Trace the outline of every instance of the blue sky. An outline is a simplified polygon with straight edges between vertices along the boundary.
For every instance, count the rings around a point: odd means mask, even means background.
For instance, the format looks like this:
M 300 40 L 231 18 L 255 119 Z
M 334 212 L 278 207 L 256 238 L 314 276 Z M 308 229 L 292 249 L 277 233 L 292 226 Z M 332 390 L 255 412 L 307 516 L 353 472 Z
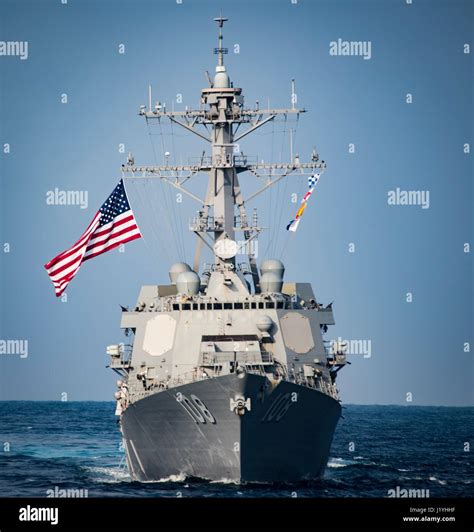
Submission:
M 68 289 L 68 302 L 58 301 L 42 265 L 77 239 L 116 184 L 127 152 L 132 151 L 138 164 L 160 162 L 166 150 L 177 163 L 202 154 L 203 144 L 174 128 L 149 128 L 137 113 L 140 104 L 146 103 L 148 83 L 153 85 L 154 98 L 176 109 L 199 106 L 199 92 L 206 84 L 204 72 L 215 66 L 216 27 L 212 19 L 221 12 L 230 19 L 224 32 L 228 70 L 235 85 L 242 87 L 248 105 L 290 106 L 291 78 L 295 78 L 299 105 L 309 110 L 297 123 L 277 122 L 240 142 L 246 153 L 268 161 L 289 159 L 289 129 L 295 129 L 295 153 L 308 160 L 314 145 L 328 165 L 295 236 L 289 240 L 284 228 L 296 210 L 290 194 L 301 194 L 305 183 L 293 176 L 263 201 L 256 201 L 262 225 L 277 225 L 260 240 L 260 254 L 271 253 L 286 262 L 286 279 L 311 282 L 319 300 L 334 303 L 336 323 L 326 337 L 371 341 L 371 357 L 353 355 L 338 381 L 344 403 L 406 404 L 407 393 L 412 393 L 412 404 L 472 405 L 472 352 L 466 352 L 465 343 L 472 345 L 472 254 L 463 252 L 465 243 L 472 243 L 472 155 L 464 150 L 465 143 L 472 145 L 472 54 L 464 54 L 466 42 L 472 44 L 473 2 L 455 1 L 329 1 L 289 0 L 219 1 L 191 0 L 133 1 L 0 1 L 1 41 L 28 41 L 28 59 L 0 56 L 1 219 L 1 312 L 0 339 L 28 339 L 28 357 L 0 354 L 0 399 L 59 399 L 64 391 L 70 400 L 112 399 L 115 376 L 106 368 L 105 345 L 122 341 L 119 304 L 133 305 L 141 285 L 167 282 L 169 264 L 178 259 L 193 260 L 193 239 L 186 227 L 197 206 L 190 199 L 176 205 L 174 192 L 163 192 L 159 185 L 130 185 L 129 197 L 146 238 L 127 245 L 124 252 L 113 251 L 85 264 Z M 55 189 L 88 191 L 88 207 L 47 205 L 47 192 Z M 430 207 L 387 204 L 387 194 L 395 189 L 429 191 Z M 371 42 L 371 58 L 329 55 L 330 43 L 338 40 Z M 256 187 L 249 175 L 240 179 L 245 192 Z M 194 185 L 196 191 L 205 187 L 204 175 Z M 169 215 L 163 193 L 174 206 Z

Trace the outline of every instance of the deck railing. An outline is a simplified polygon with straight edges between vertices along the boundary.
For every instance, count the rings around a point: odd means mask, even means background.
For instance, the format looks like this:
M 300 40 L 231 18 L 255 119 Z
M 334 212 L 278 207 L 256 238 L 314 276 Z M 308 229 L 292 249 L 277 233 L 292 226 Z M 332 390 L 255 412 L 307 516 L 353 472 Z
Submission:
M 209 368 L 209 375 L 205 369 L 201 368 L 186 372 L 168 379 L 152 382 L 145 390 L 133 393 L 129 400 L 132 402 L 147 396 L 156 391 L 173 388 L 191 383 L 214 378 L 230 374 L 227 370 L 224 373 L 221 368 L 223 364 L 216 364 L 212 375 Z M 338 393 L 335 384 L 327 381 L 321 378 L 309 378 L 292 370 L 288 371 L 288 367 L 281 364 L 275 365 L 274 372 L 279 380 L 288 382 L 316 390 L 338 400 Z M 268 364 L 257 363 L 239 364 L 239 367 L 245 368 L 245 372 L 262 376 L 268 376 Z M 271 357 L 271 353 L 267 354 Z

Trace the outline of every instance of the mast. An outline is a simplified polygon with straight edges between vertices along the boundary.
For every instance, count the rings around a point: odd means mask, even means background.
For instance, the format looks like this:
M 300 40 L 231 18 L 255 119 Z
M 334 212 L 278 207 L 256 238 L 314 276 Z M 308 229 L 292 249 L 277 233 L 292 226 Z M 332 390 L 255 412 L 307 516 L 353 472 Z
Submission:
M 214 255 L 214 267 L 220 271 L 236 270 L 235 256 L 242 251 L 235 241 L 236 232 L 242 232 L 245 244 L 257 238 L 262 229 L 258 226 L 256 210 L 250 220 L 246 211 L 246 204 L 289 175 L 309 176 L 316 171 L 322 173 L 327 165 L 313 154 L 311 163 L 302 163 L 298 156 L 287 163 L 259 163 L 239 150 L 239 141 L 278 116 L 298 115 L 306 111 L 296 107 L 293 93 L 291 108 L 273 109 L 245 108 L 242 89 L 234 87 L 230 80 L 223 58 L 229 51 L 223 47 L 223 26 L 227 19 L 221 16 L 214 19 L 218 25 L 218 47 L 214 49 L 217 59 L 214 78 L 208 76 L 209 86 L 201 90 L 201 107 L 195 110 L 168 111 L 158 101 L 152 111 L 142 104 L 139 114 L 150 120 L 159 120 L 167 119 L 199 137 L 210 144 L 211 157 L 202 156 L 198 164 L 174 166 L 135 166 L 131 161 L 121 167 L 124 178 L 157 177 L 184 193 L 201 204 L 201 209 L 188 225 L 198 238 L 195 264 L 199 264 L 199 255 L 202 244 L 208 245 Z M 248 198 L 244 199 L 240 188 L 238 175 L 243 172 L 249 172 L 266 183 Z M 209 177 L 206 198 L 200 198 L 186 189 L 183 184 L 200 172 L 207 172 Z M 249 252 L 249 260 L 255 291 L 260 290 L 255 254 Z M 237 134 L 241 125 L 246 128 Z M 198 126 L 206 128 L 200 130 Z
M 214 226 L 211 230 L 214 234 L 214 250 L 215 262 L 218 267 L 222 267 L 227 263 L 235 266 L 235 255 L 231 257 L 233 251 L 231 242 L 235 239 L 234 219 L 235 193 L 235 187 L 238 182 L 233 161 L 234 139 L 233 131 L 232 108 L 233 103 L 241 93 L 241 89 L 235 89 L 231 86 L 224 62 L 224 55 L 229 51 L 222 46 L 223 42 L 222 28 L 227 19 L 219 17 L 214 19 L 218 23 L 219 35 L 218 47 L 213 51 L 219 57 L 212 86 L 201 91 L 201 102 L 210 108 L 212 123 L 211 143 L 212 147 L 212 167 L 210 173 L 209 189 L 211 190 L 211 204 L 213 208 Z M 219 249 L 218 242 L 222 242 Z

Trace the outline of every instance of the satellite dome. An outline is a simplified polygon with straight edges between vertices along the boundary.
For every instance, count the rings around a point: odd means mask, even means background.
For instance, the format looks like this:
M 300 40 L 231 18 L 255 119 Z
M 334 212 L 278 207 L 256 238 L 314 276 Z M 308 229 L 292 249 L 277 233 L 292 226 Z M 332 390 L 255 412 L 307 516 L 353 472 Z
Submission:
M 268 259 L 263 261 L 262 261 L 260 269 L 262 276 L 266 273 L 276 273 L 282 280 L 285 271 L 285 267 L 281 261 L 277 259 Z
M 258 329 L 262 332 L 269 332 L 272 328 L 274 324 L 273 320 L 267 315 L 264 315 L 260 316 L 256 324 Z
M 260 284 L 262 292 L 270 292 L 277 293 L 281 292 L 283 284 L 282 277 L 278 273 L 274 272 L 266 272 L 261 276 L 260 280 Z
M 191 271 L 191 267 L 186 263 L 182 262 L 179 262 L 172 265 L 169 271 L 169 276 L 172 284 L 176 284 L 177 279 L 178 277 L 181 273 Z
M 184 294 L 190 296 L 196 295 L 199 291 L 200 285 L 200 277 L 196 272 L 192 271 L 184 271 L 178 275 L 176 282 L 177 290 L 179 294 Z
M 217 66 L 216 69 L 216 74 L 215 74 L 213 86 L 216 88 L 227 88 L 230 86 L 230 82 L 229 77 L 226 71 L 225 66 Z

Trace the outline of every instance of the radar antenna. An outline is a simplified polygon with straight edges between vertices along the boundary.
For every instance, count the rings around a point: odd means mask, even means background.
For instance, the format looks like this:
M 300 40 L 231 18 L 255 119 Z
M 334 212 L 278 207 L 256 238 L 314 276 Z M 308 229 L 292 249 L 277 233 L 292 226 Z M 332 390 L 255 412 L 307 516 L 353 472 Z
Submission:
M 235 88 L 230 81 L 223 57 L 228 51 L 223 45 L 223 24 L 229 20 L 221 16 L 214 19 L 219 27 L 218 46 L 214 51 L 218 58 L 214 79 L 209 79 L 209 86 L 201 90 L 201 105 L 199 109 L 193 110 L 188 107 L 183 111 L 171 110 L 159 106 L 147 111 L 146 106 L 141 106 L 139 114 L 150 120 L 169 120 L 197 136 L 211 145 L 211 156 L 202 155 L 188 165 L 142 166 L 127 165 L 122 168 L 125 177 L 140 178 L 157 177 L 201 204 L 198 213 L 189 223 L 189 227 L 198 238 L 194 264 L 199 264 L 201 246 L 205 244 L 214 254 L 214 268 L 223 272 L 236 269 L 235 255 L 244 247 L 248 256 L 255 292 L 259 292 L 259 279 L 255 255 L 247 244 L 257 238 L 262 229 L 258 226 L 256 214 L 249 219 L 246 210 L 247 203 L 289 175 L 310 176 L 316 171 L 321 174 L 326 166 L 314 150 L 309 163 L 301 162 L 298 155 L 286 163 L 259 163 L 256 158 L 245 154 L 238 142 L 278 116 L 286 118 L 290 115 L 297 117 L 306 110 L 296 106 L 294 79 L 292 83 L 292 108 L 246 108 L 241 88 Z M 207 194 L 205 198 L 200 198 L 184 186 L 192 177 L 204 171 L 209 175 Z M 248 172 L 263 181 L 263 186 L 244 199 L 237 176 L 244 172 Z M 243 233 L 244 246 L 238 247 L 234 240 L 236 231 Z

